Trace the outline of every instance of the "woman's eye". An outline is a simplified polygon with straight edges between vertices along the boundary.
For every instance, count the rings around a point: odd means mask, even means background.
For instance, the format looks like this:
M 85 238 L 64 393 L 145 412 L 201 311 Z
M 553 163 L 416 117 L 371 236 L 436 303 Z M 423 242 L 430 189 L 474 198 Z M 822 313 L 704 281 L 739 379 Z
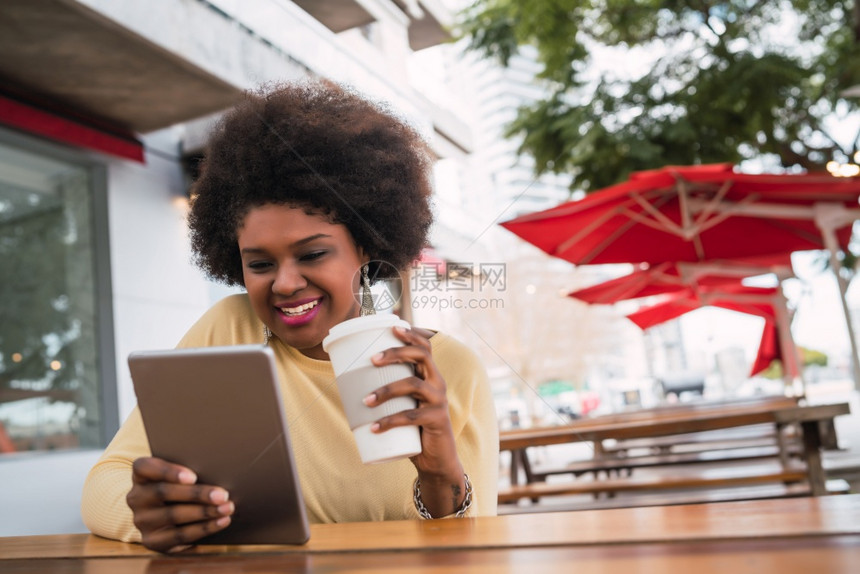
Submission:
M 300 261 L 312 261 L 317 259 L 321 257 L 328 252 L 324 250 L 316 251 L 305 254 L 300 257 Z
M 246 266 L 250 269 L 254 271 L 260 271 L 268 269 L 272 265 L 268 262 L 262 261 L 251 261 Z

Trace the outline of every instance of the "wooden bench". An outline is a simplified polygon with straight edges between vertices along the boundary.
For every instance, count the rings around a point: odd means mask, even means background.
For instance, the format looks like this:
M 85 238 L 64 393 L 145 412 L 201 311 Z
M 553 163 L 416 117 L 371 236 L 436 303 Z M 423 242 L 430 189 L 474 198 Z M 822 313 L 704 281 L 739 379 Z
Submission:
M 534 467 L 528 460 L 520 461 L 530 482 L 545 481 L 548 476 L 570 474 L 576 477 L 590 473 L 597 476 L 601 473 L 631 476 L 634 469 L 673 466 L 752 461 L 772 458 L 777 459 L 782 453 L 779 446 L 771 444 L 763 446 L 702 451 L 622 457 L 607 457 L 575 461 L 559 467 Z M 788 451 L 790 456 L 798 457 L 802 454 L 799 446 L 791 446 Z
M 860 493 L 860 458 L 856 455 L 850 456 L 836 455 L 832 452 L 830 457 L 824 458 L 822 463 L 825 474 L 828 479 L 840 479 L 846 481 L 851 487 L 852 492 Z
M 821 465 L 822 428 L 836 417 L 851 412 L 848 403 L 806 406 L 798 406 L 775 403 L 766 405 L 728 405 L 720 407 L 700 407 L 683 410 L 675 409 L 664 412 L 623 416 L 599 417 L 589 420 L 578 420 L 563 426 L 516 429 L 500 433 L 500 450 L 511 451 L 511 489 L 517 488 L 519 467 L 524 466 L 529 473 L 527 452 L 530 448 L 575 443 L 591 442 L 597 445 L 609 440 L 624 441 L 635 439 L 649 439 L 731 429 L 747 428 L 768 424 L 774 428 L 781 451 L 779 463 L 786 473 L 791 472 L 792 462 L 788 447 L 788 427 L 799 429 L 799 437 L 803 441 L 791 440 L 794 445 L 802 445 L 805 468 L 803 479 L 807 480 L 815 496 L 828 494 L 825 483 L 826 477 Z M 601 481 L 599 486 L 588 486 L 586 481 L 575 481 L 569 484 L 579 484 L 571 490 L 558 490 L 557 484 L 534 483 L 536 477 L 527 473 L 525 489 L 534 489 L 511 494 L 511 499 L 532 498 L 569 492 L 602 492 L 615 490 L 607 481 Z M 767 476 L 732 480 L 739 484 L 761 481 L 788 482 L 796 481 L 789 476 L 771 474 Z M 646 488 L 654 489 L 683 487 L 678 483 L 638 485 L 630 477 L 623 488 Z M 720 483 L 708 481 L 694 486 L 704 488 L 718 488 Z M 599 447 L 594 449 L 598 461 L 603 458 Z M 706 449 L 713 450 L 716 445 L 711 443 Z
M 690 490 L 671 492 L 650 492 L 628 493 L 614 497 L 585 497 L 578 499 L 571 497 L 552 499 L 526 505 L 512 504 L 501 504 L 497 510 L 500 515 L 511 514 L 589 510 L 632 507 L 665 506 L 779 498 L 794 498 L 812 495 L 809 483 L 792 483 L 790 484 L 767 484 L 711 490 Z M 847 480 L 831 479 L 826 482 L 828 494 L 848 494 L 853 492 Z
M 779 436 L 773 424 L 766 424 L 737 429 L 727 429 L 640 439 L 631 439 L 615 441 L 603 441 L 599 447 L 603 454 L 610 455 L 624 456 L 633 451 L 649 451 L 653 454 L 657 454 L 683 450 L 688 451 L 718 448 L 741 448 L 772 445 L 778 444 Z
M 552 482 L 537 482 L 519 485 L 513 485 L 499 491 L 498 500 L 500 504 L 516 502 L 523 498 L 535 501 L 543 497 L 584 494 L 605 494 L 610 496 L 619 492 L 638 492 L 695 489 L 715 489 L 773 483 L 790 484 L 804 482 L 807 478 L 806 470 L 802 468 L 785 469 L 771 465 L 757 466 L 744 465 L 740 467 L 679 472 L 668 476 L 613 478 L 597 480 L 588 480 L 584 479 Z

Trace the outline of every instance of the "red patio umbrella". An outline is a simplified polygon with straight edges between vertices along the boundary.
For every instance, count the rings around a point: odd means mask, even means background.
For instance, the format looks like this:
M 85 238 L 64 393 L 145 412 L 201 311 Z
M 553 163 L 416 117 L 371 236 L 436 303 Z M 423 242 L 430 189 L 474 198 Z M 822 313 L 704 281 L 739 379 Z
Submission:
M 771 299 L 778 291 L 774 288 L 751 287 L 738 284 L 733 286 L 726 286 L 719 290 L 703 289 L 697 293 L 691 290 L 666 296 L 663 300 L 655 304 L 646 306 L 626 316 L 643 330 L 679 317 L 694 310 L 707 306 L 718 307 L 775 320 L 776 314 Z
M 746 263 L 727 261 L 705 265 L 668 262 L 652 265 L 643 264 L 630 274 L 570 292 L 568 296 L 592 304 L 609 304 L 631 299 L 684 291 L 689 288 L 706 287 L 713 287 L 736 284 L 740 278 L 775 272 L 780 280 L 792 276 L 789 253 L 774 257 L 764 258 Z
M 712 306 L 761 317 L 765 319 L 765 326 L 756 359 L 750 374 L 754 374 L 766 368 L 774 358 L 783 359 L 785 376 L 788 382 L 799 375 L 799 371 L 796 348 L 790 337 L 790 328 L 779 329 L 779 323 L 791 320 L 780 307 L 784 300 L 779 288 L 766 288 L 746 286 L 738 282 L 732 285 L 726 284 L 712 288 L 704 287 L 697 290 L 689 289 L 667 295 L 658 303 L 640 309 L 626 317 L 644 330 L 706 306 Z M 780 337 L 781 332 L 787 333 L 787 337 Z
M 839 178 L 828 175 L 764 174 L 736 173 L 729 163 L 686 167 L 674 166 L 632 173 L 629 180 L 547 210 L 521 216 L 500 225 L 552 255 L 577 264 L 690 262 L 765 256 L 796 251 L 828 248 L 824 234 L 826 229 L 835 233 L 837 245 L 846 246 L 851 234 L 851 223 L 859 217 L 860 179 Z
M 674 166 L 633 173 L 629 180 L 593 193 L 581 200 L 568 202 L 556 207 L 503 222 L 502 226 L 550 254 L 576 264 L 698 262 L 778 255 L 800 250 L 828 249 L 838 283 L 852 350 L 855 386 L 860 389 L 860 366 L 856 342 L 845 296 L 847 284 L 839 273 L 838 250 L 847 247 L 853 222 L 859 218 L 860 178 L 839 178 L 826 174 L 746 174 L 735 172 L 730 164 Z
M 781 349 L 779 333 L 776 324 L 772 321 L 766 319 L 761 341 L 758 349 L 757 354 L 750 371 L 750 377 L 768 368 L 774 359 L 778 359 L 782 360 L 784 354 Z M 786 372 L 792 367 L 783 360 L 783 368 Z
M 729 299 L 737 300 L 742 294 L 746 299 L 757 298 L 764 301 L 763 306 L 746 309 L 734 309 L 763 316 L 769 322 L 759 350 L 760 360 L 765 362 L 765 336 L 771 337 L 770 329 L 780 332 L 767 341 L 779 346 L 777 350 L 769 353 L 770 359 L 782 357 L 795 358 L 797 354 L 790 328 L 790 317 L 785 299 L 780 286 L 770 290 L 759 290 L 743 287 L 742 278 L 773 272 L 779 281 L 792 276 L 789 254 L 785 254 L 741 262 L 715 262 L 710 264 L 692 263 L 666 263 L 650 266 L 644 265 L 630 274 L 571 292 L 568 296 L 593 304 L 612 304 L 620 301 L 650 296 L 674 294 L 678 296 L 673 305 L 656 306 L 655 317 L 674 318 L 699 307 L 702 301 L 714 298 L 722 292 L 722 302 L 730 303 Z M 790 385 L 795 375 L 800 377 L 800 369 L 792 359 L 784 370 L 786 384 Z M 754 374 L 769 365 L 769 360 L 764 366 L 752 372 Z

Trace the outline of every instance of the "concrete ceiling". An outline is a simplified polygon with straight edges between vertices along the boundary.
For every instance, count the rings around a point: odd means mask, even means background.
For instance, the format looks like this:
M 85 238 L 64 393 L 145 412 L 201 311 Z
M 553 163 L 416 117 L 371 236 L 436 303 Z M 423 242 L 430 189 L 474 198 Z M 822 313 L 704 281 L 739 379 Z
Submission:
M 360 3 L 354 0 L 293 0 L 293 2 L 331 30 L 336 33 L 374 22 L 374 17 L 362 7 Z
M 410 17 L 408 32 L 410 47 L 416 51 L 443 43 L 451 39 L 451 35 L 448 29 L 451 24 L 449 11 L 437 0 L 394 0 L 395 4 Z M 417 14 L 410 8 L 411 4 L 417 8 Z
M 230 106 L 241 95 L 241 90 L 192 65 L 90 9 L 70 0 L 1 0 L 0 5 L 0 89 L 5 88 L 20 97 L 32 96 L 34 102 L 45 101 L 63 109 L 108 121 L 122 128 L 144 133 L 215 112 Z
M 411 18 L 408 30 L 410 46 L 414 51 L 439 44 L 451 38 L 443 22 L 448 14 L 438 0 L 394 0 L 394 3 Z M 293 0 L 293 2 L 335 33 L 341 32 L 373 22 L 375 18 L 356 0 Z M 413 4 L 418 10 L 417 16 L 410 8 Z

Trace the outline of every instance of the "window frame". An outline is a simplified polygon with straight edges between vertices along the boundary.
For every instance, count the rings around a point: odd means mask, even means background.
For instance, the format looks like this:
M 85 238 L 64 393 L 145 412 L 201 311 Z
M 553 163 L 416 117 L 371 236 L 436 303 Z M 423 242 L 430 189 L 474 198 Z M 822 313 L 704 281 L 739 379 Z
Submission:
M 71 164 L 87 171 L 92 195 L 90 215 L 92 225 L 95 298 L 94 305 L 96 312 L 96 361 L 100 383 L 99 396 L 99 448 L 104 448 L 119 429 L 118 383 L 117 378 L 110 247 L 110 233 L 108 201 L 108 166 L 105 160 L 90 152 L 64 146 L 0 126 L 0 143 L 26 152 Z M 32 451 L 33 455 L 61 454 L 69 450 Z M 90 450 L 89 446 L 79 450 Z

